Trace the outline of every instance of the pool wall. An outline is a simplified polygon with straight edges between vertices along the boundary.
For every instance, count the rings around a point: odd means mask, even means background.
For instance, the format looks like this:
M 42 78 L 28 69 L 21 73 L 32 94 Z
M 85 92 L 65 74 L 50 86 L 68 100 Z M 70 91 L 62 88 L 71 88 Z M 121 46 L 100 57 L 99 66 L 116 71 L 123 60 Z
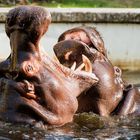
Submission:
M 51 56 L 54 56 L 52 47 L 57 41 L 58 36 L 63 32 L 68 29 L 78 26 L 85 25 L 94 26 L 100 33 L 105 43 L 105 47 L 107 48 L 108 55 L 114 65 L 120 66 L 122 69 L 127 70 L 132 70 L 139 71 L 140 69 L 140 9 L 121 9 L 101 8 L 103 9 L 97 8 L 49 8 L 47 9 L 51 12 L 52 18 L 52 23 L 50 26 L 48 31 L 44 36 L 41 41 L 41 45 L 44 47 L 46 52 Z M 4 58 L 8 56 L 10 52 L 9 41 L 5 33 L 4 24 L 6 15 L 10 8 L 0 8 L 0 58 Z

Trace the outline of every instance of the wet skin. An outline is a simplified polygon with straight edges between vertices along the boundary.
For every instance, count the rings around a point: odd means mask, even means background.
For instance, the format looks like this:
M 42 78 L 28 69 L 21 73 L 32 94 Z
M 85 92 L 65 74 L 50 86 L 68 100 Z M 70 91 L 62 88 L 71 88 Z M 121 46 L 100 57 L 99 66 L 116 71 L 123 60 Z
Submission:
M 56 52 L 56 56 L 58 55 L 57 50 L 62 49 L 60 50 L 65 50 L 66 54 L 68 50 L 72 53 L 69 55 L 69 59 L 65 59 L 64 57 L 60 56 L 58 56 L 58 58 L 62 64 L 71 67 L 71 66 L 75 60 L 76 61 L 77 67 L 82 63 L 82 58 L 81 54 L 83 54 L 87 56 L 91 62 L 92 64 L 92 72 L 96 74 L 99 79 L 99 81 L 97 85 L 91 88 L 83 94 L 78 97 L 78 111 L 76 112 L 88 112 L 92 111 L 103 116 L 108 116 L 116 107 L 122 98 L 123 90 L 123 85 L 119 82 L 121 82 L 120 75 L 117 76 L 114 68 L 108 59 L 102 54 L 96 50 L 95 49 L 91 49 L 85 44 L 72 40 L 66 40 L 68 41 L 64 41 L 60 42 L 54 46 L 54 51 Z M 66 48 L 67 44 L 68 45 L 70 46 Z
M 126 115 L 130 114 L 135 115 L 140 115 L 140 88 L 133 86 L 135 85 L 128 84 L 127 86 L 126 84 L 123 92 L 123 98 L 119 104 L 118 105 L 114 112 L 114 114 L 119 115 Z
M 31 6 L 22 6 L 14 9 L 9 12 L 7 16 L 6 23 L 6 32 L 10 40 L 11 52 L 9 57 L 4 61 L 0 63 L 0 100 L 1 104 L 0 111 L 0 115 L 1 119 L 14 122 L 19 122 L 33 124 L 40 121 L 51 125 L 55 125 L 59 126 L 72 121 L 74 113 L 77 111 L 78 106 L 77 97 L 85 90 L 89 88 L 93 85 L 98 82 L 98 78 L 92 73 L 81 71 L 74 71 L 67 68 L 49 58 L 40 48 L 39 43 L 41 38 L 47 30 L 51 19 L 50 14 L 44 9 L 39 7 Z
M 100 41 L 98 42 L 104 41 L 100 38 L 100 34 L 95 34 L 98 36 L 95 36 L 90 37 L 86 35 L 91 35 L 91 31 L 83 30 L 84 28 L 86 29 L 90 27 L 82 27 L 82 31 L 80 26 L 69 30 L 65 32 L 59 37 L 58 41 L 60 41 L 59 43 L 54 46 L 54 50 L 57 57 L 61 64 L 62 64 L 70 68 L 75 61 L 78 67 L 81 63 L 81 58 L 82 54 L 86 55 L 90 60 L 92 63 L 92 71 L 96 74 L 99 79 L 99 81 L 97 85 L 91 88 L 83 94 L 81 94 L 78 98 L 78 104 L 79 104 L 77 113 L 78 112 L 88 112 L 92 111 L 103 116 L 107 116 L 111 114 L 115 114 L 124 115 L 131 114 L 135 112 L 135 114 L 139 114 L 140 106 L 139 108 L 140 102 L 140 91 L 135 87 L 127 88 L 132 85 L 125 84 L 121 77 L 122 73 L 119 67 L 113 66 L 106 56 L 107 56 L 105 52 L 100 50 L 105 50 L 103 45 L 98 46 L 101 43 L 95 43 L 98 45 L 94 46 L 90 45 L 93 44 L 90 38 L 94 37 L 96 38 L 92 40 Z M 65 57 L 68 55 L 70 57 Z M 98 38 L 98 40 L 95 39 Z

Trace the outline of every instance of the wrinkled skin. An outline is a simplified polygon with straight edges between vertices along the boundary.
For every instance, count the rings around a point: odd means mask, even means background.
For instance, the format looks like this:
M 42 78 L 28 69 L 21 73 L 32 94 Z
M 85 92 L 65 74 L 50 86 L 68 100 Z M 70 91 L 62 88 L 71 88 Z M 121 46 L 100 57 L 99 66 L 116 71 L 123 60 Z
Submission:
M 82 71 L 74 71 L 69 69 L 54 61 L 44 54 L 39 45 L 40 38 L 42 37 L 47 30 L 51 19 L 50 14 L 44 9 L 39 7 L 31 6 L 22 6 L 14 9 L 9 12 L 7 16 L 6 23 L 6 32 L 10 40 L 11 52 L 9 57 L 4 61 L 0 63 L 0 100 L 1 104 L 0 111 L 0 118 L 7 121 L 34 124 L 40 121 L 51 125 L 55 125 L 59 126 L 72 121 L 74 113 L 75 113 L 78 107 L 77 97 L 85 90 L 89 88 L 94 84 L 98 82 L 98 78 L 94 74 Z
M 107 116 L 111 114 L 115 114 L 124 115 L 135 113 L 135 114 L 139 114 L 140 110 L 140 91 L 135 87 L 130 86 L 132 85 L 128 85 L 123 81 L 121 76 L 122 74 L 121 70 L 117 67 L 112 65 L 110 61 L 107 59 L 104 47 L 102 40 L 100 36 L 97 32 L 93 33 L 92 35 L 91 34 L 95 29 L 88 31 L 87 29 L 92 27 L 77 27 L 79 28 L 74 28 L 65 32 L 59 37 L 58 41 L 60 41 L 59 43 L 54 46 L 54 50 L 57 57 L 61 64 L 62 64 L 70 68 L 75 61 L 77 65 L 77 67 L 81 64 L 82 60 L 81 58 L 82 54 L 86 55 L 90 60 L 92 63 L 92 72 L 96 74 L 99 79 L 99 81 L 97 85 L 91 88 L 83 94 L 81 94 L 78 98 L 78 104 L 79 104 L 77 113 L 78 112 L 88 112 L 93 111 L 93 112 L 103 116 Z M 92 36 L 89 37 L 88 34 Z M 96 33 L 96 37 L 94 36 Z

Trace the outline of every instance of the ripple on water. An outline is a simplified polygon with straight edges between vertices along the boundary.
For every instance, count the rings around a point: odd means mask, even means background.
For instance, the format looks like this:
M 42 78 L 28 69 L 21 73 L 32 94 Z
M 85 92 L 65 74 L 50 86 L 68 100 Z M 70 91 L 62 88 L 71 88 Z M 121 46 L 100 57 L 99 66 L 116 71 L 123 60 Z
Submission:
M 105 118 L 107 117 L 99 117 L 99 116 L 92 113 L 84 113 L 80 114 L 74 116 L 74 122 L 58 128 L 47 127 L 49 128 L 45 129 L 44 129 L 32 127 L 28 125 L 24 126 L 25 125 L 19 125 L 8 123 L 0 122 L 0 139 L 6 140 L 21 139 L 28 139 L 39 140 L 37 139 L 46 140 L 83 140 L 94 139 L 98 139 L 105 140 L 103 139 L 111 140 L 120 139 L 118 140 L 129 139 L 140 139 L 140 117 L 138 116 L 123 116 L 119 117 L 117 116 L 111 117 Z

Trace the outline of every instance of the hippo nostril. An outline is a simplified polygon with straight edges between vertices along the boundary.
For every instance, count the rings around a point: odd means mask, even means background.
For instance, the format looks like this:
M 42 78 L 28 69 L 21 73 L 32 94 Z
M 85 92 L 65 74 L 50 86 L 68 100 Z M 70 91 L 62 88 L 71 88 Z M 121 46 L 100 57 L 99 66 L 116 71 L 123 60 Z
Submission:
M 32 73 L 34 70 L 32 65 L 28 64 L 25 68 L 25 71 L 28 73 Z
M 33 76 L 39 69 L 38 65 L 34 63 L 26 61 L 25 60 L 21 67 L 23 71 L 23 73 L 27 76 Z
M 27 69 L 28 72 L 33 71 L 33 68 L 30 64 L 29 66 L 28 64 Z

